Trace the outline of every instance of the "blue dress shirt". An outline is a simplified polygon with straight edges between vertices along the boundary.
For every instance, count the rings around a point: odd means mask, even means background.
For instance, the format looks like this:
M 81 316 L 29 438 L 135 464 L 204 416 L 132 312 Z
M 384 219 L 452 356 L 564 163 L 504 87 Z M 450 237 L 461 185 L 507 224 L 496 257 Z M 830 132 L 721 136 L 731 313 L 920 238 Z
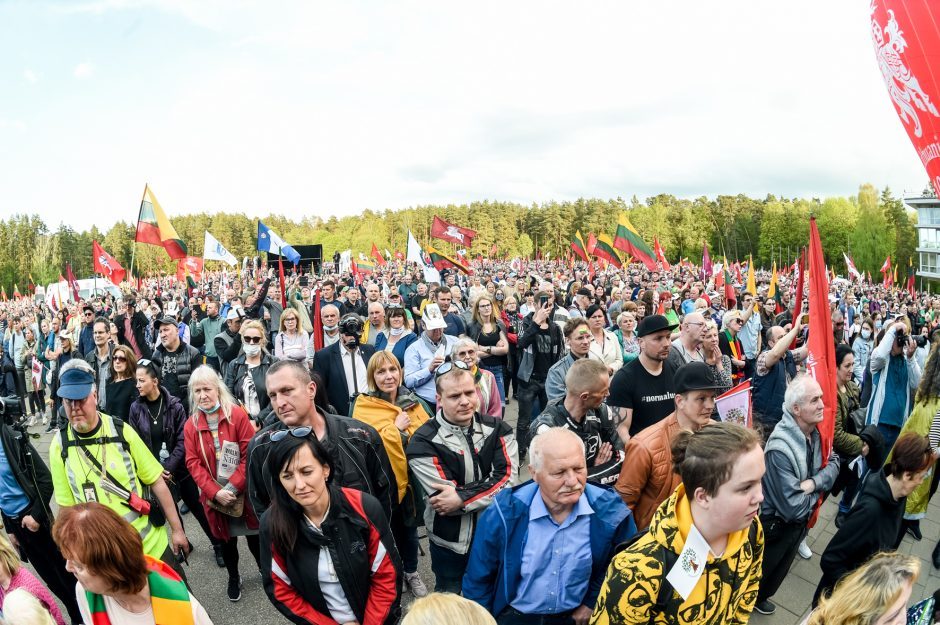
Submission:
M 569 516 L 560 524 L 555 522 L 545 505 L 540 490 L 535 493 L 530 509 L 528 529 L 523 550 L 521 569 L 522 581 L 510 606 L 525 614 L 555 614 L 575 609 L 581 604 L 589 584 L 592 567 L 592 556 L 590 542 L 590 517 L 594 512 L 583 493 Z

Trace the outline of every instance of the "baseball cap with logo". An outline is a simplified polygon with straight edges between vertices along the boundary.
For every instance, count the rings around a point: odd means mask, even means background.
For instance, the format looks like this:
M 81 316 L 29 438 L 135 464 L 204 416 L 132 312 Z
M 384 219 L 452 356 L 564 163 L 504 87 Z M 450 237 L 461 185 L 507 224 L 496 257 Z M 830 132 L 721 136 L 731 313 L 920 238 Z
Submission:
M 425 308 L 422 318 L 423 321 L 427 330 L 444 329 L 448 326 L 444 319 L 439 306 L 436 304 L 428 304 Z

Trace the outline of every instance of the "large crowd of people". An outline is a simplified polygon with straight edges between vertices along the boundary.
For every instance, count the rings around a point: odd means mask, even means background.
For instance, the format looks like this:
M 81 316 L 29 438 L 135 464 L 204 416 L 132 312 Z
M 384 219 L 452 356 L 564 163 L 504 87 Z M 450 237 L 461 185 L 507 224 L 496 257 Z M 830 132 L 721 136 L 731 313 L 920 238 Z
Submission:
M 940 454 L 940 297 L 867 282 L 834 281 L 829 292 L 838 397 L 833 449 L 826 456 L 819 428 L 825 411 L 822 386 L 805 372 L 809 328 L 804 310 L 795 310 L 795 276 L 780 276 L 775 297 L 768 296 L 769 274 L 757 271 L 757 288 L 725 288 L 687 263 L 657 272 L 638 265 L 600 270 L 557 262 L 476 261 L 470 275 L 454 271 L 431 283 L 415 266 L 391 262 L 362 277 L 327 263 L 318 273 L 292 273 L 282 284 L 269 269 L 205 273 L 195 286 L 158 276 L 54 309 L 31 297 L 0 303 L 0 511 L 8 539 L 0 539 L 0 610 L 8 623 L 210 623 L 212 619 L 188 586 L 185 567 L 192 531 L 206 534 L 230 601 L 240 601 L 246 569 L 239 561 L 239 536 L 244 538 L 273 609 L 297 624 L 474 623 L 569 625 L 646 623 L 745 624 L 753 613 L 774 614 L 774 598 L 796 557 L 813 557 L 805 538 L 823 499 L 840 495 L 836 534 L 820 552 L 822 575 L 807 623 L 903 624 L 920 569 L 918 561 L 895 552 L 904 536 L 922 540 L 920 524 L 939 481 L 933 465 Z M 745 423 L 721 420 L 715 397 L 749 381 L 753 417 Z M 43 427 L 51 438 L 48 455 L 38 453 L 27 431 Z M 432 580 L 420 574 L 421 533 L 426 534 Z M 504 420 L 509 403 L 517 402 L 517 422 Z M 940 569 L 940 542 L 932 563 Z M 403 611 L 405 594 L 417 599 Z

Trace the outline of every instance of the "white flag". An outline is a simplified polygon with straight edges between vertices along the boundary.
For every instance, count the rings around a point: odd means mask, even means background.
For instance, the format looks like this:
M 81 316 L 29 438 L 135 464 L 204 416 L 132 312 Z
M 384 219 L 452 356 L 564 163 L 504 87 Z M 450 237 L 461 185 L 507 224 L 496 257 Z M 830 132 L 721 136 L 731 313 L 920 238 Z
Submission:
M 733 388 L 716 398 L 716 407 L 721 421 L 735 423 L 747 427 L 751 427 L 752 420 L 751 413 L 751 387 L 750 380 L 749 380 Z
M 423 247 L 417 241 L 409 229 L 406 260 L 410 262 L 414 262 L 423 268 L 424 277 L 426 282 L 436 282 L 440 283 L 441 280 L 439 271 L 427 260 Z
M 204 260 L 213 260 L 225 262 L 231 266 L 237 265 L 237 258 L 232 254 L 212 235 L 207 231 L 205 232 L 204 251 L 203 256 Z

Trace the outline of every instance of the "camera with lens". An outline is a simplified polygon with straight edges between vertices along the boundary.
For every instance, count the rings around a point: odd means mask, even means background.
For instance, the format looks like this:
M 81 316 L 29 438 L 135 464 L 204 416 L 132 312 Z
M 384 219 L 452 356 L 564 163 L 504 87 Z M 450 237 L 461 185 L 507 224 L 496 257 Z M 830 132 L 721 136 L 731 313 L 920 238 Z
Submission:
M 351 313 L 343 316 L 339 324 L 339 330 L 341 334 L 352 336 L 359 338 L 363 332 L 364 326 L 362 319 L 358 315 Z
M 912 338 L 915 344 L 919 349 L 927 345 L 927 337 L 920 335 L 913 335 Z
M 19 398 L 15 396 L 0 397 L 0 417 L 2 417 L 4 423 L 14 428 L 25 432 L 25 416 Z

